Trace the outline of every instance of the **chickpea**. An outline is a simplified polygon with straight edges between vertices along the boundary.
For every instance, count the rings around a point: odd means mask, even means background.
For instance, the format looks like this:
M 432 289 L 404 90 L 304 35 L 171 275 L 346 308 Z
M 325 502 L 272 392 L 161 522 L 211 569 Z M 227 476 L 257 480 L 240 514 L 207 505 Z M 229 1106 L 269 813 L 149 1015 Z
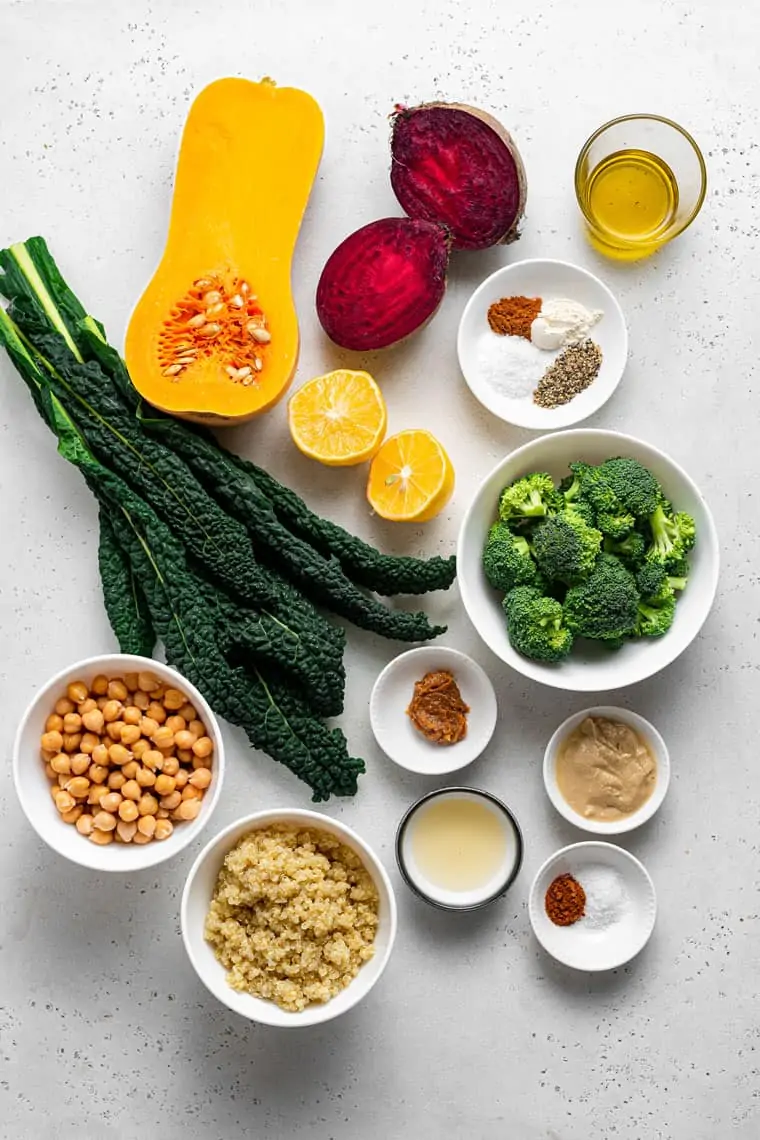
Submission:
M 40 748 L 40 756 L 44 763 L 48 764 L 54 757 L 58 753 Z
M 155 747 L 162 751 L 168 751 L 174 748 L 174 733 L 168 728 L 162 725 L 154 734 L 152 738 Z
M 157 750 L 149 749 L 143 753 L 141 759 L 144 766 L 151 769 L 158 769 L 159 771 L 163 768 L 164 758 L 162 754 Z
M 126 777 L 121 770 L 116 770 L 118 771 L 111 772 L 108 778 L 107 785 L 108 783 L 108 788 L 114 791 L 119 791 L 126 781 Z
M 120 743 L 113 743 L 108 750 L 108 756 L 111 763 L 120 766 L 129 762 L 132 758 L 132 753 Z
M 68 774 L 58 774 L 56 777 L 56 781 L 59 787 L 63 789 L 71 777 L 70 773 Z
M 193 733 L 186 729 L 175 732 L 175 744 L 178 749 L 185 751 L 191 751 L 193 745 L 197 739 Z
M 167 809 L 159 808 L 155 816 L 156 820 L 163 819 L 169 819 L 169 812 Z
M 62 732 L 64 722 L 62 717 L 54 713 L 47 718 L 45 725 L 45 729 L 46 733 L 53 732 Z
M 109 723 L 105 726 L 107 737 L 113 742 L 118 744 L 121 740 L 121 734 L 124 724 L 120 719 Z
M 182 801 L 196 800 L 195 799 L 201 800 L 203 797 L 203 790 L 188 783 L 182 791 Z
M 197 739 L 199 739 L 206 735 L 206 728 L 202 721 L 198 720 L 193 720 L 188 722 L 188 731 L 192 732 Z
M 146 752 L 150 751 L 150 742 L 141 737 L 141 738 L 134 743 L 131 747 L 133 755 L 136 760 L 141 760 Z
M 125 724 L 132 725 L 139 725 L 143 715 L 140 709 L 133 705 L 125 707 L 122 717 Z
M 57 782 L 51 786 L 50 791 L 53 799 L 55 802 L 56 795 L 60 792 L 61 788 Z
M 155 796 L 149 793 L 144 793 L 138 802 L 138 811 L 141 816 L 155 815 L 159 807 L 159 803 Z
M 158 722 L 147 716 L 142 716 L 140 723 L 141 733 L 148 738 L 152 738 L 159 728 Z
M 71 771 L 71 760 L 69 756 L 63 753 L 57 753 L 49 763 L 56 775 L 66 774 L 67 776 Z
M 169 775 L 163 773 L 156 778 L 155 787 L 156 793 L 163 797 L 169 795 L 175 790 L 176 784 L 174 779 Z
M 125 799 L 119 806 L 118 811 L 119 817 L 126 822 L 131 822 L 137 819 L 139 815 L 139 810 L 136 802 L 131 799 Z
M 91 814 L 85 813 L 80 815 L 76 822 L 76 828 L 79 833 L 85 836 L 91 834 L 93 826 L 93 818 Z
M 190 773 L 184 768 L 180 768 L 174 777 L 175 781 L 176 787 L 180 789 L 184 788 L 188 784 Z
M 197 719 L 197 714 L 193 705 L 189 703 L 185 703 L 177 712 L 184 718 L 187 723 Z
M 92 783 L 99 784 L 104 784 L 109 774 L 109 770 L 106 766 L 97 764 L 92 764 L 88 771 L 88 777 Z
M 121 793 L 125 798 L 130 800 L 139 801 L 143 793 L 140 784 L 134 779 L 128 779 L 122 787 Z
M 135 822 L 128 822 L 120 819 L 116 828 L 116 833 L 119 839 L 126 843 L 130 843 L 133 839 L 137 830 L 137 826 Z
M 165 723 L 165 727 L 169 729 L 176 736 L 177 733 L 186 729 L 186 721 L 180 716 L 175 715 L 168 717 Z
M 140 770 L 140 766 L 137 761 L 132 760 L 123 766 L 122 770 L 127 780 L 134 780 L 138 771 Z
M 80 744 L 80 748 L 81 752 L 86 754 L 91 755 L 100 742 L 100 738 L 97 734 L 90 732 L 84 732 Z
M 108 702 L 107 696 L 99 696 L 97 699 L 97 708 L 101 711 L 104 709 Z
M 189 749 L 177 749 L 175 753 L 176 759 L 182 764 L 187 765 L 191 765 L 194 759 L 192 751 Z M 203 763 L 203 760 L 198 762 Z
M 89 835 L 89 840 L 98 845 L 107 845 L 113 842 L 114 836 L 112 830 L 103 830 L 93 827 L 93 829 Z
M 63 744 L 63 737 L 61 732 L 56 730 L 44 732 L 40 742 L 42 749 L 56 753 L 62 752 Z
M 71 810 L 76 806 L 73 796 L 68 792 L 63 789 L 59 789 L 54 796 L 54 800 L 56 807 L 61 814 L 65 813 Z
M 52 767 L 50 763 L 45 763 L 45 770 L 47 778 L 52 781 L 56 780 L 57 774 Z
M 82 722 L 88 733 L 98 734 L 102 732 L 105 718 L 103 712 L 96 707 L 82 715 Z
M 93 680 L 91 684 L 91 692 L 97 697 L 106 695 L 108 687 L 108 678 L 102 674 L 98 674 Z
M 90 765 L 90 756 L 85 753 L 81 752 L 71 757 L 70 762 L 70 768 L 73 775 L 78 776 L 83 776 L 87 771 Z
M 208 736 L 202 736 L 193 744 L 192 749 L 194 755 L 199 758 L 204 759 L 211 755 L 213 751 L 213 744 L 211 740 Z
M 140 690 L 133 695 L 134 706 L 144 712 L 148 707 L 150 703 L 150 698 L 148 694 Z
M 68 812 L 61 814 L 61 819 L 68 824 L 76 824 L 84 809 L 82 805 L 77 805 Z
M 165 775 L 173 777 L 178 773 L 180 765 L 176 757 L 167 757 L 164 761 L 163 768 L 162 770 Z
M 174 813 L 174 817 L 183 821 L 191 821 L 197 817 L 201 809 L 201 800 L 186 800 L 180 804 Z
M 178 690 L 173 688 L 167 688 L 164 694 L 163 701 L 164 707 L 168 710 L 176 711 L 183 707 L 186 702 L 185 695 Z
M 100 810 L 93 818 L 93 824 L 95 829 L 103 831 L 112 831 L 115 829 L 117 820 L 113 814 L 104 810 Z
M 114 722 L 121 717 L 123 710 L 123 706 L 121 702 L 110 697 L 102 710 L 104 719 L 108 723 Z
M 166 839 L 173 833 L 173 824 L 167 819 L 159 819 L 156 824 L 154 835 L 154 838 L 159 841 Z
M 101 743 L 96 746 L 91 754 L 91 759 L 95 764 L 100 766 L 108 764 L 109 754 L 109 750 L 107 745 Z
M 99 805 L 100 800 L 108 793 L 107 785 L 94 784 L 96 785 L 91 785 L 87 798 L 87 804 L 92 806 Z
M 74 712 L 68 714 L 63 718 L 64 726 L 63 730 L 64 734 L 74 734 L 81 731 L 82 725 L 82 718 L 78 713 Z
M 81 681 L 76 681 L 68 685 L 67 690 L 67 697 L 75 705 L 83 701 L 88 697 L 89 693 L 88 687 Z
M 82 717 L 89 712 L 97 709 L 97 703 L 95 699 L 89 696 L 87 699 L 80 703 L 77 707 L 77 713 Z
M 133 843 L 136 845 L 144 845 L 152 841 L 152 837 L 149 837 L 144 835 L 138 831 L 134 834 Z
M 126 673 L 124 679 L 124 683 L 129 693 L 133 693 L 139 689 L 139 673 Z
M 109 681 L 107 692 L 109 699 L 124 702 L 128 697 L 128 690 L 122 679 L 117 678 Z
M 147 716 L 155 721 L 159 726 L 163 724 L 167 718 L 167 714 L 163 706 L 155 701 L 151 701 L 147 710 Z
M 68 780 L 64 787 L 75 799 L 81 799 L 86 797 L 90 787 L 90 781 L 84 776 L 75 776 Z
M 135 776 L 135 780 L 141 788 L 151 787 L 155 784 L 156 778 L 155 774 L 148 768 L 140 767 Z
M 152 838 L 156 827 L 156 818 L 152 815 L 144 815 L 146 816 L 141 816 L 137 822 L 137 829 L 140 834 L 148 838 Z
M 141 730 L 137 725 L 124 723 L 121 729 L 121 743 L 128 747 L 134 744 L 141 739 Z
M 122 796 L 118 791 L 114 790 L 108 792 L 100 798 L 99 805 L 101 810 L 113 814 L 117 812 L 122 802 Z
M 161 687 L 160 681 L 152 674 L 148 672 L 140 672 L 138 676 L 139 689 L 148 693 L 152 693 Z
M 77 752 L 81 743 L 82 734 L 78 732 L 73 734 L 64 734 L 63 739 L 63 747 L 64 751 L 71 753 Z
M 194 770 L 189 780 L 190 784 L 197 788 L 202 790 L 208 788 L 212 780 L 212 772 L 207 768 L 199 768 Z
M 159 805 L 160 809 L 168 813 L 176 809 L 182 800 L 182 795 L 180 791 L 175 790 L 161 799 Z

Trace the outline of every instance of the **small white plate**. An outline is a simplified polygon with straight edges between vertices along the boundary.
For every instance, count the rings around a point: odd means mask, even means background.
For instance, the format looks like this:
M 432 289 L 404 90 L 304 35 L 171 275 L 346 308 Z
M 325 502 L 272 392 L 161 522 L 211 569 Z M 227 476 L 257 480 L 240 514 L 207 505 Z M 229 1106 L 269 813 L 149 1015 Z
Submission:
M 497 704 L 493 686 L 483 669 L 468 656 L 454 649 L 430 646 L 411 650 L 393 659 L 377 677 L 370 699 L 370 720 L 377 743 L 390 759 L 401 767 L 418 774 L 441 775 L 456 771 L 475 761 L 490 741 L 497 720 Z M 467 715 L 467 733 L 461 741 L 452 745 L 438 745 L 427 741 L 413 725 L 406 711 L 413 697 L 415 682 L 434 670 L 448 670 L 453 674 L 463 699 L 471 710 Z
M 477 288 L 466 305 L 459 326 L 457 348 L 460 366 L 467 384 L 478 401 L 500 419 L 523 428 L 548 431 L 570 426 L 591 416 L 605 404 L 619 384 L 625 368 L 628 350 L 628 335 L 623 313 L 615 297 L 603 282 L 590 272 L 568 262 L 546 259 L 532 259 L 514 263 L 497 270 Z M 599 374 L 586 390 L 558 408 L 545 409 L 534 404 L 531 396 L 518 399 L 510 398 L 497 391 L 481 377 L 478 365 L 478 345 L 482 337 L 490 331 L 487 319 L 488 307 L 501 298 L 519 295 L 546 298 L 570 298 L 604 314 L 588 335 L 602 349 L 603 359 Z M 545 352 L 547 368 L 558 353 Z
M 615 969 L 627 963 L 643 949 L 652 934 L 656 916 L 656 896 L 653 882 L 642 863 L 626 850 L 608 843 L 589 841 L 568 846 L 558 851 L 545 862 L 534 878 L 529 895 L 529 914 L 534 933 L 545 950 L 558 961 L 574 969 L 597 972 Z M 554 924 L 545 912 L 545 892 L 557 876 L 570 873 L 583 885 L 583 872 L 591 868 L 602 867 L 616 872 L 622 878 L 629 902 L 628 909 L 619 921 L 603 929 L 592 928 L 582 919 L 570 926 L 563 927 Z
M 546 748 L 543 767 L 544 784 L 550 800 L 557 811 L 572 824 L 585 831 L 601 835 L 614 835 L 626 833 L 640 826 L 654 815 L 661 805 L 668 789 L 671 771 L 668 750 L 662 737 L 652 724 L 639 715 L 626 709 L 609 706 L 598 706 L 577 713 L 566 719 L 555 731 Z M 656 762 L 656 783 L 651 795 L 637 811 L 615 821 L 599 821 L 587 819 L 574 810 L 563 796 L 557 783 L 556 764 L 560 747 L 565 740 L 587 717 L 599 717 L 622 723 L 632 728 L 648 747 Z

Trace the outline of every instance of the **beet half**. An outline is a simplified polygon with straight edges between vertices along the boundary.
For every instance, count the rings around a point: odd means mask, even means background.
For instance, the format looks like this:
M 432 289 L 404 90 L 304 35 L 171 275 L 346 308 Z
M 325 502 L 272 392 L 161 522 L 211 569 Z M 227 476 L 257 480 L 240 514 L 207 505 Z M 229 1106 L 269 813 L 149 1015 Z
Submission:
M 368 351 L 396 344 L 417 330 L 433 316 L 444 296 L 451 242 L 446 229 L 435 221 L 404 218 L 385 218 L 369 224 L 349 235 L 334 251 L 325 265 L 317 287 L 316 306 L 318 317 L 327 335 L 339 346 L 356 351 Z
M 454 250 L 478 250 L 514 240 L 525 208 L 527 184 L 524 168 L 518 151 L 508 132 L 490 115 L 463 104 L 430 103 L 409 109 L 399 109 L 393 119 L 391 145 L 392 160 L 391 183 L 398 201 L 410 218 L 445 224 L 452 236 Z

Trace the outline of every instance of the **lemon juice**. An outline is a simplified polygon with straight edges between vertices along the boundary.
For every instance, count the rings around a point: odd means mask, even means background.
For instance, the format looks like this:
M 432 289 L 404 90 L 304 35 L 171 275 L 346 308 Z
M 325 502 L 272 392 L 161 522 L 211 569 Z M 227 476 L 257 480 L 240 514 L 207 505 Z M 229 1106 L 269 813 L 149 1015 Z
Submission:
M 641 257 L 653 252 L 663 244 L 677 212 L 679 200 L 678 186 L 674 173 L 665 161 L 651 152 L 637 149 L 623 149 L 607 155 L 593 168 L 586 182 L 583 204 L 592 225 L 592 238 L 607 255 L 620 258 Z

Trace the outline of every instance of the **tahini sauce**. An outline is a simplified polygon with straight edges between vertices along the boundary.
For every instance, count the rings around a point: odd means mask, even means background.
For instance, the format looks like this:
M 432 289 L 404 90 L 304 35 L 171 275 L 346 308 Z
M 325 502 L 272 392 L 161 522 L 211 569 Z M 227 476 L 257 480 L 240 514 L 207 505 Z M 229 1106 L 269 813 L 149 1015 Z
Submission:
M 655 758 L 637 733 L 628 725 L 600 717 L 587 717 L 560 745 L 556 765 L 556 780 L 562 796 L 575 811 L 586 819 L 602 822 L 616 821 L 637 811 L 650 797 L 655 787 L 657 771 Z

